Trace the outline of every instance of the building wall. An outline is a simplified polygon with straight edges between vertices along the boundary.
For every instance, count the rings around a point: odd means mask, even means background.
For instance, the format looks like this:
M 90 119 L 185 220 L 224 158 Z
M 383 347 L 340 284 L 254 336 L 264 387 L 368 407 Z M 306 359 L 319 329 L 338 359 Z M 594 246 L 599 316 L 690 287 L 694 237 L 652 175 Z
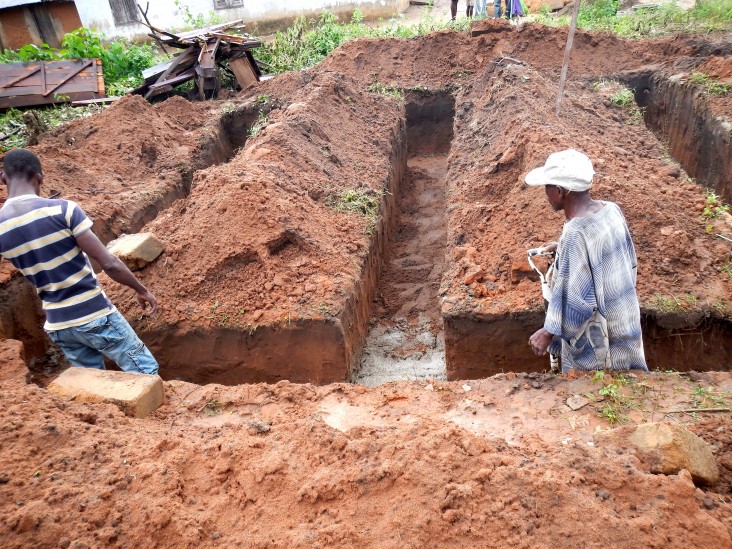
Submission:
M 63 36 L 67 33 L 82 26 L 74 1 L 65 2 L 41 3 L 32 3 L 21 6 L 0 9 L 0 49 L 17 49 L 29 43 L 39 44 L 46 43 L 54 47 L 58 47 Z M 47 24 L 39 26 L 39 19 L 41 15 Z
M 24 7 L 15 7 L 5 9 L 0 12 L 0 46 L 4 49 L 17 49 L 28 43 L 40 43 L 41 39 L 38 30 Z
M 350 17 L 355 9 L 359 8 L 367 19 L 387 18 L 404 11 L 410 5 L 408 0 L 242 0 L 243 6 L 224 9 L 214 9 L 214 0 L 179 0 L 180 9 L 174 0 L 152 0 L 149 7 L 148 17 L 152 25 L 164 29 L 182 28 L 186 25 L 184 5 L 194 16 L 202 14 L 207 18 L 212 12 L 226 21 L 243 19 L 249 32 L 262 34 L 287 25 L 300 15 L 313 16 L 325 10 L 330 10 L 342 19 Z M 132 23 L 116 25 L 110 5 L 110 0 L 76 0 L 76 5 L 82 22 L 85 27 L 98 30 L 110 37 L 123 37 L 132 38 L 146 35 L 148 31 L 143 25 Z M 147 2 L 139 1 L 143 7 Z M 112 0 L 119 3 L 124 0 Z

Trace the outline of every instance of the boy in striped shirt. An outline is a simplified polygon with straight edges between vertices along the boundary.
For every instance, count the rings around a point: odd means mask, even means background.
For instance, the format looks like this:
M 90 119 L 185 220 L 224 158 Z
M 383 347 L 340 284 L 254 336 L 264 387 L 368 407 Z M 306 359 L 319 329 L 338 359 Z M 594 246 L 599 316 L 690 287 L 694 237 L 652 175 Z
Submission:
M 8 188 L 8 198 L 0 211 L 0 256 L 10 261 L 36 288 L 46 315 L 45 329 L 51 340 L 60 347 L 71 364 L 75 366 L 104 369 L 103 355 L 109 357 L 124 371 L 157 375 L 158 365 L 151 353 L 103 292 L 89 261 L 89 257 L 96 261 L 110 278 L 133 289 L 141 306 L 149 306 L 152 314 L 158 307 L 155 298 L 116 256 L 112 255 L 91 230 L 92 222 L 76 203 L 66 200 L 41 198 L 39 194 L 43 179 L 41 163 L 36 155 L 28 150 L 16 149 L 6 154 L 0 179 Z

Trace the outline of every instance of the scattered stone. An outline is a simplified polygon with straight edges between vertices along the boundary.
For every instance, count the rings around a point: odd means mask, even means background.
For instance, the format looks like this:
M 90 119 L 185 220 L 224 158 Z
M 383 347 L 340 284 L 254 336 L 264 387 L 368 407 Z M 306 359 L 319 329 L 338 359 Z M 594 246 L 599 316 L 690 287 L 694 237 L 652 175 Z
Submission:
M 263 434 L 269 432 L 271 429 L 271 425 L 264 421 L 257 419 L 252 419 L 247 421 L 247 425 L 257 434 Z
M 124 234 L 117 239 L 110 242 L 107 247 L 110 252 L 118 257 L 132 270 L 138 270 L 153 262 L 165 249 L 163 243 L 151 232 L 141 233 L 128 235 Z
M 709 496 L 705 496 L 703 499 L 703 505 L 704 505 L 706 509 L 710 510 L 715 509 L 716 505 L 713 499 Z
M 470 392 L 472 389 L 470 385 L 465 384 L 461 386 L 464 392 Z
M 660 231 L 663 236 L 670 236 L 673 232 L 675 227 L 671 226 L 661 227 Z
M 602 489 L 595 491 L 595 495 L 601 499 L 601 500 L 605 501 L 610 498 L 610 492 L 606 490 Z
M 164 393 L 161 377 L 151 375 L 76 367 L 70 367 L 48 386 L 48 390 L 58 395 L 75 401 L 96 403 L 112 403 L 122 410 L 126 415 L 141 418 L 146 417 L 162 404 Z
M 696 484 L 713 485 L 719 480 L 719 473 L 710 446 L 702 439 L 684 427 L 679 425 L 660 423 L 648 423 L 630 427 L 623 427 L 595 434 L 595 442 L 604 444 L 629 444 L 635 447 L 649 464 L 651 473 L 658 474 L 674 475 L 683 469 L 688 470 Z
M 539 389 L 544 386 L 542 385 L 544 384 L 539 381 L 535 380 L 531 382 L 531 386 L 535 389 Z
M 574 395 L 566 400 L 567 405 L 571 410 L 576 411 L 582 408 L 587 405 L 590 401 L 584 397 L 580 395 Z
M 465 285 L 469 286 L 474 282 L 481 280 L 484 273 L 482 267 L 470 272 L 465 276 L 463 281 Z

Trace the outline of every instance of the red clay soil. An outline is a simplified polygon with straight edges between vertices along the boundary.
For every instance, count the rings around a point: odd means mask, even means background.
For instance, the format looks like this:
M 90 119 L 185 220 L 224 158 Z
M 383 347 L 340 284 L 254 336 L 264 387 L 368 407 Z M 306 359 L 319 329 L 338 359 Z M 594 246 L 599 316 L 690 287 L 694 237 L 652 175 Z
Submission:
M 696 488 L 686 470 L 671 476 L 649 474 L 648 465 L 632 450 L 593 444 L 593 432 L 610 427 L 598 414 L 604 403 L 593 403 L 574 413 L 563 403 L 571 394 L 596 394 L 601 387 L 588 376 L 567 377 L 508 375 L 473 382 L 388 384 L 374 390 L 343 383 L 320 387 L 282 382 L 276 385 L 198 386 L 176 381 L 166 383 L 166 403 L 146 420 L 128 418 L 112 405 L 90 405 L 65 401 L 23 379 L 23 360 L 4 362 L 0 416 L 0 534 L 4 548 L 47 547 L 450 547 L 586 547 L 731 548 L 732 429 L 727 415 L 709 418 L 691 428 L 711 443 L 722 478 L 716 487 Z M 732 378 L 728 372 L 687 377 L 665 374 L 641 376 L 631 382 L 639 391 L 627 422 L 658 420 L 670 411 L 692 406 L 697 387 L 704 387 L 710 395 L 730 395 Z M 18 345 L 3 344 L 3 358 L 18 354 Z M 687 422 L 689 415 L 674 413 L 667 418 Z
M 475 27 L 487 33 L 477 37 L 445 31 L 417 39 L 359 40 L 345 44 L 315 69 L 290 74 L 259 84 L 233 102 L 193 105 L 177 97 L 154 107 L 137 98 L 126 98 L 101 115 L 78 121 L 44 138 L 35 150 L 43 157 L 48 189 L 80 202 L 94 219 L 97 231 L 106 241 L 126 231 L 153 230 L 167 244 L 166 254 L 139 275 L 159 297 L 164 311 L 154 319 L 140 319 L 130 292 L 105 281 L 113 300 L 144 334 L 174 330 L 183 335 L 199 328 L 251 331 L 263 326 L 288 326 L 302 319 L 333 319 L 343 312 L 362 284 L 369 251 L 368 218 L 335 210 L 341 192 L 355 189 L 379 198 L 395 168 L 390 164 L 404 124 L 404 106 L 395 99 L 365 90 L 372 82 L 455 93 L 457 110 L 448 177 L 448 266 L 443 280 L 444 314 L 539 310 L 537 284 L 526 277 L 525 249 L 559 236 L 561 216 L 550 212 L 541 192 L 523 187 L 522 176 L 554 150 L 572 146 L 587 152 L 598 167 L 596 196 L 620 203 L 636 239 L 640 259 L 639 292 L 646 309 L 668 301 L 705 314 L 728 314 L 731 284 L 720 270 L 729 254 L 728 244 L 705 233 L 705 223 L 699 218 L 704 196 L 665 155 L 662 144 L 628 112 L 609 105 L 611 86 L 595 91 L 594 81 L 643 67 L 669 71 L 700 64 L 729 45 L 689 38 L 636 43 L 605 35 L 578 33 L 561 117 L 553 116 L 553 105 L 566 31 L 529 24 L 518 30 L 504 23 L 482 22 Z M 485 273 L 466 287 L 464 277 L 479 268 Z M 249 119 L 249 127 L 229 128 L 236 119 Z

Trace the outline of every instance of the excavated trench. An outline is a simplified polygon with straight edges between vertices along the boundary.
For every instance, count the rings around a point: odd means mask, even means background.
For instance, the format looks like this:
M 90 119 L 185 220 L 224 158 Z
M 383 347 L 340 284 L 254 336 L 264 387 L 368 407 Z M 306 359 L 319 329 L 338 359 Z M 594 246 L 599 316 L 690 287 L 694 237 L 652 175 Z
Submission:
M 668 144 L 669 152 L 692 178 L 696 179 L 699 185 L 713 190 L 727 202 L 732 202 L 732 122 L 714 114 L 709 104 L 708 97 L 700 87 L 689 84 L 679 77 L 669 77 L 661 73 L 643 72 L 624 79 L 634 90 L 636 102 L 643 111 L 646 126 Z
M 454 98 L 449 94 L 412 93 L 407 97 L 406 124 L 400 123 L 392 144 L 390 160 L 392 169 L 383 189 L 379 222 L 371 238 L 369 252 L 360 270 L 361 278 L 337 318 L 303 319 L 250 331 L 232 328 L 195 328 L 179 334 L 174 328 L 143 334 L 143 339 L 158 352 L 164 378 L 203 383 L 232 384 L 280 381 L 324 383 L 348 380 L 369 385 L 404 379 L 469 379 L 506 371 L 545 371 L 547 362 L 528 355 L 526 341 L 533 328 L 542 323 L 543 313 L 525 310 L 489 319 L 470 316 L 441 316 L 438 293 L 445 263 L 446 217 L 445 183 L 453 134 Z M 648 73 L 624 79 L 635 88 L 638 105 L 645 108 L 646 125 L 669 143 L 670 152 L 690 175 L 725 198 L 732 200 L 732 157 L 729 122 L 710 115 L 702 94 L 672 79 Z M 649 365 L 678 370 L 727 369 L 732 360 L 732 327 L 729 320 L 709 314 L 659 314 L 643 310 L 644 340 Z M 224 114 L 207 132 L 197 161 L 180 171 L 180 179 L 160 195 L 140 205 L 123 220 L 110 220 L 100 235 L 105 242 L 119 235 L 110 228 L 122 226 L 126 232 L 135 232 L 189 192 L 196 172 L 231 160 L 247 140 L 261 110 L 252 104 Z M 17 275 L 0 287 L 0 336 L 23 340 L 28 360 L 43 356 L 48 348 L 47 339 L 39 327 L 40 310 L 27 304 L 37 302 L 29 285 Z M 286 236 L 269 246 L 270 254 L 286 253 L 296 236 Z
M 412 94 L 407 100 L 407 124 L 408 158 L 405 179 L 395 198 L 396 212 L 377 291 L 373 303 L 369 332 L 361 360 L 352 377 L 352 381 L 372 386 L 391 381 L 410 379 L 446 379 L 444 337 L 438 294 L 445 260 L 446 224 L 445 178 L 447 171 L 447 160 L 453 136 L 454 98 L 447 94 Z
M 188 196 L 196 172 L 231 160 L 239 149 L 246 143 L 250 130 L 260 115 L 260 108 L 249 104 L 222 116 L 205 134 L 200 153 L 191 164 L 179 167 L 177 179 L 159 191 L 142 195 L 140 199 L 109 219 L 95 221 L 94 231 L 105 244 L 123 234 L 139 232 L 145 225 L 171 206 L 175 201 Z M 34 288 L 17 271 L 12 274 L 0 272 L 5 280 L 0 286 L 0 337 L 23 341 L 27 361 L 31 364 L 45 362 L 50 342 L 41 327 L 42 310 Z

